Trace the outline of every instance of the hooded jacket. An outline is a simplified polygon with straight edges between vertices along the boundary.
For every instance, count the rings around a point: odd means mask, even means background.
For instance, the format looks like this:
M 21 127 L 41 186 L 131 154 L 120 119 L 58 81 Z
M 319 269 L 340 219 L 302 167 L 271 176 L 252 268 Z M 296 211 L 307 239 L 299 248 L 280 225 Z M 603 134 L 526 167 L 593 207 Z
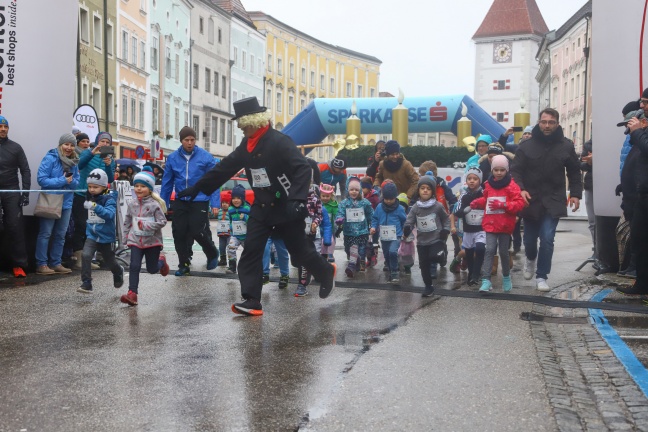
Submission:
M 379 204 L 380 202 L 380 195 L 375 190 L 371 189 L 370 188 L 370 192 L 365 197 L 371 204 L 374 211 Z
M 347 173 L 345 168 L 340 174 L 333 174 L 328 163 L 322 163 L 318 165 L 318 167 L 320 172 L 321 182 L 322 183 L 334 186 L 334 187 L 339 186 L 340 191 L 343 196 L 345 196 L 345 190 L 344 188 L 347 182 Z
M 164 171 L 160 193 L 161 197 L 169 208 L 171 194 L 175 188 L 176 194 L 191 186 L 195 185 L 201 177 L 215 166 L 216 162 L 213 155 L 201 148 L 196 146 L 191 154 L 186 153 L 181 145 L 177 150 L 173 152 L 168 156 Z M 193 201 L 204 202 L 210 201 L 210 208 L 220 208 L 220 192 L 217 187 L 209 196 L 200 192 Z M 188 197 L 181 200 L 189 200 Z
M 553 219 L 567 216 L 566 194 L 567 188 L 565 177 L 569 179 L 569 190 L 571 197 L 582 199 L 582 183 L 579 160 L 576 154 L 572 141 L 564 137 L 562 127 L 558 126 L 552 135 L 545 136 L 537 124 L 532 130 L 532 137 L 520 144 L 511 167 L 511 175 L 521 190 L 526 191 L 531 195 L 530 205 L 521 212 L 522 217 L 538 220 L 548 213 Z
M 494 187 L 492 177 L 484 183 L 483 196 L 472 201 L 470 207 L 474 209 L 484 210 L 484 214 L 482 224 L 483 230 L 489 233 L 501 233 L 512 234 L 516 224 L 516 216 L 524 207 L 525 203 L 521 196 L 519 187 L 510 176 L 504 177 L 511 181 L 506 185 L 498 189 Z M 506 203 L 506 207 L 503 211 L 501 210 L 492 211 L 488 209 L 488 203 L 495 198 Z
M 593 176 L 592 165 L 588 164 L 585 162 L 581 162 L 581 170 L 584 174 L 583 179 L 583 186 L 584 190 L 591 191 L 593 188 Z M 585 144 L 584 142 L 581 154 L 581 158 L 588 156 L 588 154 L 592 152 L 592 140 L 588 140 Z
M 346 185 L 347 197 L 339 205 L 336 220 L 336 224 L 343 223 L 343 231 L 345 236 L 356 237 L 362 235 L 369 235 L 369 228 L 373 214 L 373 209 L 370 202 L 364 198 L 361 190 L 357 200 L 352 199 L 348 194 L 349 178 Z M 361 209 L 361 221 L 348 221 L 349 210 L 353 209 Z
M 76 190 L 79 184 L 79 171 L 76 165 L 71 168 L 72 180 L 69 184 L 66 179 L 64 169 L 59 156 L 58 147 L 48 151 L 42 160 L 38 170 L 37 177 L 38 184 L 41 186 L 42 190 Z M 62 210 L 64 210 L 72 208 L 73 198 L 73 193 L 51 192 L 54 194 L 64 194 Z
M 243 202 L 238 208 L 232 205 L 228 208 L 228 216 L 230 223 L 230 230 L 233 236 L 243 242 L 246 238 L 246 234 L 239 235 L 235 235 L 234 224 L 236 222 L 245 222 L 247 227 L 247 222 L 250 216 L 250 206 L 247 202 Z
M 127 246 L 134 246 L 143 249 L 159 246 L 163 246 L 162 228 L 166 225 L 167 221 L 160 204 L 150 195 L 140 199 L 134 196 L 128 206 L 127 214 L 124 221 L 124 234 Z M 142 227 L 138 226 L 140 221 L 142 222 Z
M 322 240 L 324 246 L 330 246 L 332 243 L 332 238 L 333 232 L 332 228 L 333 224 L 332 225 L 331 219 L 325 207 L 322 207 L 322 222 L 319 227 Z
M 98 243 L 114 243 L 116 239 L 116 228 L 115 224 L 116 208 L 116 202 L 112 192 L 107 192 L 94 197 L 94 201 L 96 205 L 93 210 L 83 210 L 88 212 L 88 218 L 86 228 L 86 236 Z
M 417 245 L 424 246 L 430 245 L 438 242 L 442 242 L 441 235 L 442 231 L 450 232 L 450 219 L 443 206 L 435 199 L 430 207 L 421 208 L 418 201 L 411 207 L 406 219 L 404 226 L 409 226 L 412 230 L 417 227 L 417 236 L 416 234 Z M 427 223 L 427 226 L 433 222 L 431 231 L 425 231 L 421 229 L 422 224 Z
M 396 162 L 397 166 L 395 170 L 390 170 L 391 162 L 387 159 L 381 161 L 373 185 L 380 187 L 384 180 L 391 179 L 396 185 L 399 193 L 406 193 L 409 199 L 412 199 L 417 190 L 419 176 L 411 163 L 401 154 L 399 154 L 399 160 Z
M 394 210 L 388 211 L 386 210 L 384 204 L 381 202 L 376 208 L 372 217 L 371 227 L 379 231 L 381 226 L 395 226 L 397 239 L 401 238 L 403 234 L 403 227 L 406 220 L 406 216 L 404 208 L 396 202 Z
M 466 232 L 471 233 L 483 231 L 483 227 L 478 218 L 481 216 L 481 212 L 476 210 L 472 210 L 476 213 L 469 215 L 465 214 L 465 209 L 470 206 L 473 201 L 483 196 L 483 190 L 481 186 L 476 190 L 471 190 L 466 187 L 462 192 L 459 198 L 459 203 L 455 208 L 454 213 L 463 219 L 463 231 Z
M 106 166 L 100 154 L 92 155 L 92 148 L 88 148 L 81 153 L 79 157 L 78 169 L 80 178 L 79 180 L 78 189 L 86 191 L 87 187 L 86 180 L 90 172 L 95 169 L 99 168 L 105 171 L 107 175 L 109 184 L 114 181 L 114 177 L 115 161 L 113 160 L 110 165 Z M 76 194 L 80 196 L 85 196 L 85 192 L 77 192 Z

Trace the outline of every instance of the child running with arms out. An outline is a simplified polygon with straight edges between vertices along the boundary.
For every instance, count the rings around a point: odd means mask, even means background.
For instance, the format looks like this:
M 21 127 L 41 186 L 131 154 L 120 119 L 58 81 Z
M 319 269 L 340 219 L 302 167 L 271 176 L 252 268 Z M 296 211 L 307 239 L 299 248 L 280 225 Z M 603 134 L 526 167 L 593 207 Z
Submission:
M 140 272 L 143 258 L 146 257 L 146 269 L 151 274 L 159 273 L 163 276 L 167 276 L 169 272 L 169 267 L 162 252 L 163 244 L 162 228 L 166 225 L 166 205 L 159 195 L 153 192 L 156 179 L 149 167 L 145 167 L 143 171 L 136 174 L 133 181 L 135 196 L 128 205 L 127 214 L 124 221 L 124 234 L 127 245 L 130 249 L 129 290 L 127 294 L 121 296 L 120 301 L 129 305 L 134 306 L 138 304 L 138 291 Z
M 239 246 L 244 247 L 245 240 L 247 232 L 247 223 L 250 211 L 250 206 L 245 200 L 245 188 L 241 185 L 237 185 L 232 189 L 231 196 L 231 204 L 228 210 L 228 215 L 231 226 L 231 234 L 227 250 L 229 266 L 226 272 L 229 274 L 235 274 L 237 271 L 237 253 Z
M 400 244 L 399 240 L 403 235 L 403 226 L 406 220 L 406 214 L 404 209 L 399 203 L 397 199 L 398 191 L 396 185 L 392 183 L 386 183 L 382 189 L 382 202 L 377 205 L 372 218 L 372 227 L 369 234 L 373 235 L 379 233 L 382 248 L 389 270 L 389 281 L 393 284 L 399 284 L 398 261 L 398 251 Z
M 87 182 L 86 200 L 83 207 L 88 211 L 88 216 L 86 228 L 86 236 L 82 256 L 81 286 L 77 290 L 78 292 L 88 294 L 93 292 L 91 268 L 91 263 L 96 251 L 101 253 L 105 264 L 113 274 L 114 288 L 122 288 L 124 279 L 124 268 L 117 263 L 112 246 L 116 240 L 116 227 L 115 223 L 116 209 L 116 202 L 108 187 L 109 183 L 107 174 L 102 168 L 92 170 L 88 175 Z
M 502 266 L 502 285 L 503 291 L 507 292 L 512 289 L 512 283 L 510 277 L 509 254 L 510 239 L 516 224 L 516 216 L 524 207 L 524 202 L 519 187 L 512 178 L 509 172 L 509 163 L 507 157 L 503 155 L 496 155 L 491 162 L 491 175 L 484 185 L 483 197 L 477 199 L 471 202 L 470 207 L 474 209 L 485 209 L 482 224 L 483 228 L 486 233 L 486 248 L 484 261 L 481 272 L 482 280 L 480 291 L 484 292 L 492 290 L 492 285 L 490 280 L 494 256 L 495 256 L 499 244 L 499 253 Z
M 322 240 L 320 229 L 322 222 L 323 213 L 322 208 L 322 203 L 318 194 L 316 185 L 311 184 L 306 200 L 306 208 L 308 213 L 305 219 L 305 226 L 306 236 L 309 241 L 313 242 L 316 250 L 321 254 Z M 296 290 L 294 294 L 295 297 L 302 297 L 308 295 L 307 287 L 310 283 L 311 279 L 311 275 L 304 266 L 299 266 L 299 282 Z
M 347 188 L 348 196 L 340 203 L 335 223 L 338 227 L 335 235 L 339 235 L 341 229 L 344 233 L 344 244 L 345 250 L 349 257 L 349 261 L 345 273 L 349 278 L 353 278 L 357 270 L 365 272 L 365 266 L 366 250 L 369 232 L 369 226 L 373 213 L 371 203 L 362 196 L 360 180 L 356 177 L 350 177 L 347 181 Z
M 417 247 L 420 269 L 425 286 L 422 297 L 429 297 L 433 295 L 434 291 L 433 281 L 436 277 L 437 271 L 437 265 L 447 261 L 445 244 L 450 233 L 450 219 L 444 207 L 435 199 L 436 181 L 432 176 L 422 175 L 418 183 L 418 201 L 411 207 L 403 229 L 403 239 L 407 238 L 411 234 L 413 227 L 417 229 Z
M 322 204 L 329 216 L 332 225 L 337 217 L 338 209 L 338 203 L 335 198 L 334 194 L 336 189 L 330 185 L 322 183 L 320 186 L 320 191 Z M 335 246 L 335 236 L 332 236 L 330 247 L 325 244 L 322 245 L 321 255 L 325 257 L 331 263 L 335 262 L 334 254 Z
M 463 232 L 464 230 L 462 245 L 464 249 L 465 257 L 468 267 L 468 285 L 473 286 L 479 283 L 480 275 L 485 253 L 486 245 L 486 234 L 482 227 L 482 223 L 484 215 L 484 210 L 473 210 L 470 205 L 474 201 L 483 196 L 483 191 L 481 186 L 483 173 L 479 167 L 474 166 L 467 169 L 465 187 L 459 199 L 459 204 L 454 211 L 463 221 Z
M 219 239 L 219 245 L 220 257 L 218 265 L 221 266 L 227 266 L 227 257 L 226 252 L 231 233 L 230 230 L 230 224 L 228 214 L 228 210 L 230 206 L 230 202 L 225 199 L 221 199 L 221 206 L 216 217 L 217 219 L 217 235 Z

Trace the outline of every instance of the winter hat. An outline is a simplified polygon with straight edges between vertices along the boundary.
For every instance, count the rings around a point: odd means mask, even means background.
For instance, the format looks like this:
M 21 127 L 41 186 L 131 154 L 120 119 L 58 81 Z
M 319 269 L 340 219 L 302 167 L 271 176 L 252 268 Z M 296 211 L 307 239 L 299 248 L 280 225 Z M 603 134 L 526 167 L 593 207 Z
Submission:
M 333 194 L 335 192 L 335 188 L 331 185 L 322 183 L 320 185 L 320 189 L 321 193 L 329 194 Z
M 196 133 L 193 128 L 192 128 L 188 126 L 184 126 L 180 131 L 179 133 L 179 137 L 180 141 L 184 140 L 187 137 L 191 136 L 195 138 L 196 138 Z
M 495 144 L 490 144 L 488 147 L 487 154 L 492 154 L 501 155 L 503 151 L 502 147 L 497 143 L 493 143 Z
M 9 125 L 9 124 L 7 120 L 4 116 L 0 116 L 0 125 L 10 126 Z
M 371 178 L 367 176 L 364 176 L 361 180 L 361 187 L 363 188 L 372 189 L 373 187 L 373 183 Z
M 467 179 L 468 175 L 472 174 L 476 175 L 479 178 L 480 184 L 483 180 L 483 173 L 481 169 L 478 167 L 475 166 L 468 168 L 465 174 L 465 178 Z
M 493 142 L 493 140 L 491 136 L 489 135 L 480 135 L 478 139 L 477 140 L 477 144 L 478 146 L 479 142 L 484 142 L 488 145 L 491 145 Z
M 89 136 L 88 135 L 84 133 L 81 133 L 76 136 L 76 142 L 77 144 L 84 139 L 89 140 Z
M 384 189 L 384 186 L 388 183 L 394 183 L 393 180 L 389 179 L 385 179 L 381 184 L 380 186 L 382 190 L 383 187 Z
M 409 200 L 406 194 L 404 193 L 400 193 L 397 197 L 398 200 L 402 203 L 407 206 L 409 204 Z
M 346 162 L 345 158 L 341 157 L 335 157 L 329 162 L 330 167 L 338 169 L 345 169 L 346 167 Z
M 77 134 L 81 133 L 81 131 L 78 127 L 74 126 L 72 129 L 72 134 L 76 135 Z
M 400 145 L 397 141 L 393 140 L 388 140 L 385 146 L 385 154 L 388 156 L 395 153 L 400 153 Z
M 96 168 L 89 173 L 87 179 L 86 184 L 98 185 L 104 187 L 108 187 L 108 177 L 105 171 L 100 168 Z
M 525 130 L 524 128 L 523 133 L 532 133 L 533 127 L 529 125 L 530 126 L 525 127 Z
M 359 179 L 356 177 L 350 177 L 348 180 L 347 185 L 347 189 L 350 190 L 352 185 L 353 183 L 355 188 L 356 186 L 361 192 L 361 184 L 360 179 Z M 354 184 L 358 183 L 357 184 L 357 185 Z
M 633 111 L 637 111 L 637 110 L 641 109 L 639 101 L 634 100 L 626 104 L 622 110 L 622 113 L 624 117 L 629 113 Z
M 382 195 L 384 199 L 395 199 L 398 195 L 398 190 L 395 184 L 393 183 L 387 183 L 382 189 Z
M 60 137 L 58 146 L 59 145 L 60 146 L 66 143 L 70 143 L 74 145 L 75 145 L 77 141 L 75 136 L 73 134 L 69 133 L 65 133 Z
M 493 157 L 491 161 L 491 170 L 493 170 L 496 168 L 503 168 L 507 170 L 505 171 L 509 171 L 509 162 L 507 157 L 503 155 L 500 154 Z
M 108 139 L 111 145 L 112 143 L 112 136 L 107 132 L 100 132 L 97 136 L 94 143 L 95 147 L 102 139 Z
M 245 189 L 242 185 L 238 184 L 232 189 L 231 194 L 231 198 L 238 198 L 242 200 L 243 201 L 245 201 Z
M 147 186 L 152 192 L 155 185 L 155 177 L 150 166 L 145 166 L 142 171 L 138 173 L 134 176 L 133 185 L 140 184 Z
M 420 176 L 417 187 L 417 189 L 421 187 L 423 185 L 427 185 L 434 191 L 436 188 L 436 181 L 432 173 L 430 172 L 429 172 L 425 174 L 427 175 Z
M 642 98 L 648 98 L 648 88 L 646 88 L 642 93 Z

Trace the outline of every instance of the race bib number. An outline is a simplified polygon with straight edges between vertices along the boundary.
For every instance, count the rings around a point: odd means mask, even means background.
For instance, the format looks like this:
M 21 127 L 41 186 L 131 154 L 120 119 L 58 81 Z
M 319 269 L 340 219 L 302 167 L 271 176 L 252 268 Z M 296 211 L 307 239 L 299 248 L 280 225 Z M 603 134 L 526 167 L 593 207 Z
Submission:
M 228 233 L 229 231 L 230 225 L 228 221 L 218 221 L 217 224 L 217 233 L 220 234 Z
M 232 231 L 233 235 L 245 235 L 247 232 L 247 226 L 246 222 L 242 221 L 233 221 L 232 224 Z
M 365 217 L 364 210 L 363 208 L 347 208 L 346 211 L 346 220 L 349 222 L 361 222 L 365 221 Z
M 474 210 L 474 209 L 464 216 L 467 224 L 473 226 L 481 226 L 482 224 L 484 214 L 484 210 Z
M 434 217 L 434 213 L 426 216 L 420 217 L 417 218 L 417 230 L 420 232 L 431 232 L 437 230 L 436 221 Z
M 503 203 L 506 203 L 506 197 L 489 197 L 487 200 L 485 214 L 489 215 L 492 214 L 504 214 L 506 210 L 502 209 L 494 210 L 490 210 L 490 204 L 495 201 L 499 201 Z
M 272 186 L 265 168 L 261 168 L 259 169 L 251 169 L 252 182 L 252 186 L 260 188 L 268 187 Z
M 392 241 L 397 240 L 396 231 L 396 227 L 391 225 L 387 225 L 383 226 L 381 224 L 380 229 L 380 239 L 384 241 Z
M 97 215 L 94 210 L 90 209 L 88 211 L 88 223 L 97 224 L 101 224 L 105 223 L 105 220 Z
M 139 222 L 153 222 L 156 220 L 152 217 L 137 217 L 133 218 L 133 233 L 138 236 L 150 236 L 154 235 L 154 231 L 152 230 L 147 230 L 145 229 L 143 230 L 139 228 Z

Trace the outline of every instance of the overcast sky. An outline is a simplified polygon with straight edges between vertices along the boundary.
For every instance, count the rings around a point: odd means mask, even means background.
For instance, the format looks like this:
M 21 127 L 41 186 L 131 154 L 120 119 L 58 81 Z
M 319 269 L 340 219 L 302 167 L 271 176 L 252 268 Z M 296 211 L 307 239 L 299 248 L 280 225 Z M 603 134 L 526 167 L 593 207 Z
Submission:
M 492 4 L 491 0 L 333 0 L 322 1 L 301 0 L 241 0 L 248 11 L 260 10 L 289 25 L 322 41 L 374 56 L 381 60 L 380 91 L 387 91 L 397 96 L 399 86 L 407 96 L 418 96 L 456 94 L 473 95 L 475 54 L 474 45 L 471 39 Z M 587 0 L 536 0 L 549 29 L 557 29 L 584 4 Z

